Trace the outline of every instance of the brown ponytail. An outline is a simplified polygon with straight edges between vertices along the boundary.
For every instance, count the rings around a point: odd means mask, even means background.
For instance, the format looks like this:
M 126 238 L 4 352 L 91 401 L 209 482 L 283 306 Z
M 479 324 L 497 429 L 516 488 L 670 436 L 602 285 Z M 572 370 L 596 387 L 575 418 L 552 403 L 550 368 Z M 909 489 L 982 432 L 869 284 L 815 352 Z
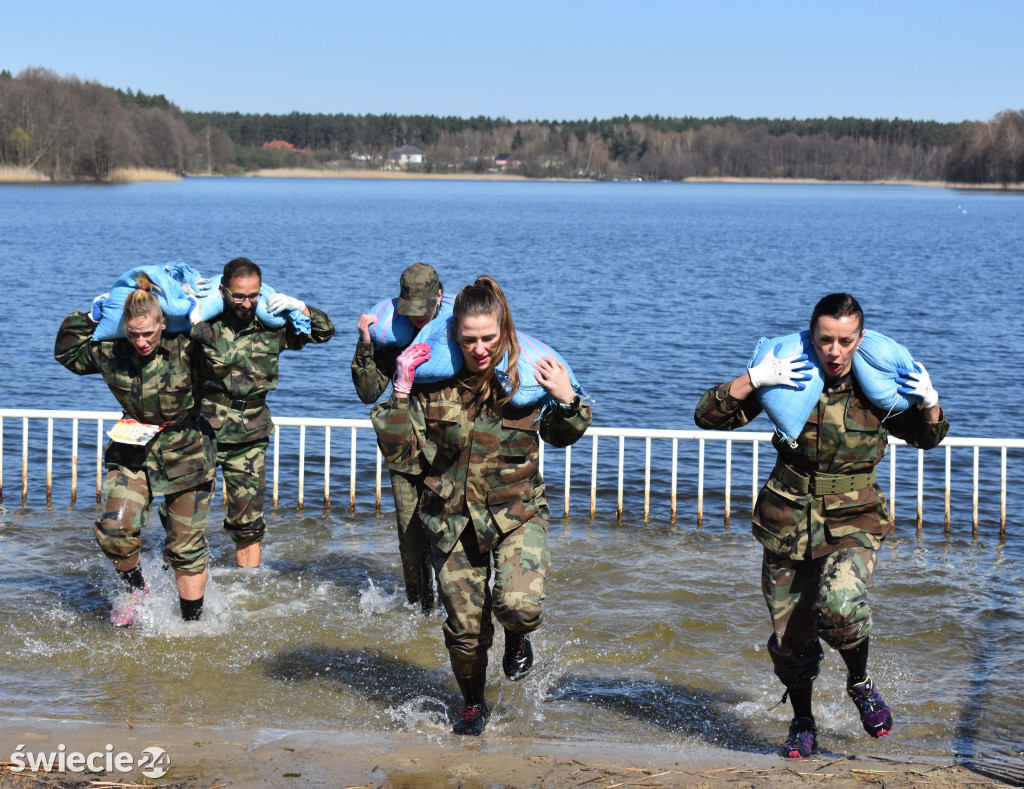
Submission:
M 497 282 L 489 276 L 479 276 L 473 285 L 464 287 L 456 296 L 453 308 L 453 320 L 457 329 L 465 318 L 486 315 L 495 315 L 499 328 L 499 341 L 486 370 L 482 371 L 473 390 L 475 396 L 479 396 L 483 402 L 491 402 L 499 406 L 508 402 L 519 387 L 518 361 L 520 352 L 513 319 L 505 296 Z M 510 392 L 506 392 L 493 374 L 496 367 L 508 351 L 508 385 Z
M 163 315 L 160 303 L 153 291 L 159 292 L 160 288 L 143 272 L 139 272 L 136 276 L 137 289 L 132 291 L 125 300 L 123 310 L 123 318 L 125 322 L 155 313 L 161 316 Z

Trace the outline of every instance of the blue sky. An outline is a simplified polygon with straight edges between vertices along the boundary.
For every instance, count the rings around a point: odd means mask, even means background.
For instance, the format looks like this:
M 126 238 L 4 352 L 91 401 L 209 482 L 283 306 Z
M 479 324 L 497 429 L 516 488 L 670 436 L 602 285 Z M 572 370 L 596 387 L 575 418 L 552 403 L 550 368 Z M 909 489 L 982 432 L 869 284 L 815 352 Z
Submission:
M 1019 0 L 808 2 L 710 2 L 527 0 L 500 5 L 476 2 L 396 2 L 180 0 L 174 3 L 0 0 L 0 67 L 16 73 L 29 66 L 42 66 L 63 75 L 164 95 L 184 109 L 277 113 L 291 112 L 424 114 L 558 120 L 627 115 L 777 117 L 851 116 L 949 121 L 988 120 L 1003 109 L 1024 109 L 1023 1 Z

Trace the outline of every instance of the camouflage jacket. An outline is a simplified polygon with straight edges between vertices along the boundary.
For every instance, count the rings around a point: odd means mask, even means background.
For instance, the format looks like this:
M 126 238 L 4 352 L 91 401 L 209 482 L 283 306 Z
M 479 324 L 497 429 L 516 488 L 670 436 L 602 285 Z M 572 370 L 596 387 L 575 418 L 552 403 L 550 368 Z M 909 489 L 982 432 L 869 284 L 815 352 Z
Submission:
M 396 370 L 396 358 L 406 348 L 398 346 L 387 346 L 378 348 L 371 342 L 358 341 L 355 354 L 351 364 L 351 370 L 354 386 L 361 401 L 367 404 L 374 403 L 386 389 Z
M 382 452 L 388 460 L 400 463 L 420 457 L 426 469 L 418 513 L 435 547 L 449 553 L 467 526 L 474 527 L 481 551 L 492 551 L 502 537 L 533 518 L 550 516 L 539 467 L 539 438 L 554 446 L 568 446 L 580 438 L 592 421 L 591 408 L 584 403 L 576 407 L 556 406 L 547 410 L 541 419 L 539 411 L 481 405 L 469 397 L 473 377 L 465 373 L 443 382 L 414 386 L 411 396 L 403 402 L 394 397 L 374 407 L 371 416 Z
M 778 463 L 759 495 L 752 514 L 752 530 L 756 539 L 772 552 L 798 559 L 818 558 L 851 545 L 878 549 L 893 525 L 878 483 L 851 492 L 814 495 L 785 483 L 778 464 L 785 464 L 803 475 L 825 474 L 834 475 L 871 472 L 887 452 L 887 432 L 908 442 L 911 446 L 928 449 L 938 446 L 950 427 L 943 413 L 940 423 L 929 423 L 917 405 L 891 418 L 869 401 L 853 375 L 848 375 L 826 386 L 793 448 L 776 433 L 771 441 L 778 454 Z M 746 424 L 763 410 L 754 394 L 741 401 L 728 395 L 728 383 L 706 391 L 696 407 L 695 422 L 701 428 L 730 430 Z
M 309 343 L 325 343 L 334 335 L 335 329 L 329 317 L 321 311 L 309 306 L 311 318 L 311 335 L 296 333 L 290 322 L 278 329 L 267 328 L 255 317 L 243 327 L 237 327 L 224 313 L 210 322 L 217 351 L 230 361 L 231 371 L 228 377 L 207 383 L 203 391 L 202 412 L 216 432 L 218 444 L 240 444 L 267 438 L 275 430 L 265 399 L 267 394 L 277 387 L 279 379 L 279 354 L 285 350 L 299 350 Z
M 199 415 L 199 402 L 195 391 L 202 382 L 223 378 L 230 371 L 225 360 L 217 355 L 210 327 L 204 323 L 197 324 L 189 334 L 164 334 L 160 344 L 149 357 L 140 357 L 126 339 L 91 341 L 95 325 L 86 313 L 74 312 L 63 321 L 56 340 L 54 356 L 64 367 L 79 375 L 100 373 L 126 415 L 148 424 L 167 425 L 144 447 L 111 442 L 105 447 L 106 468 L 125 467 L 134 470 L 146 469 L 152 495 L 163 495 L 189 489 L 212 480 L 215 473 L 215 444 L 210 426 Z

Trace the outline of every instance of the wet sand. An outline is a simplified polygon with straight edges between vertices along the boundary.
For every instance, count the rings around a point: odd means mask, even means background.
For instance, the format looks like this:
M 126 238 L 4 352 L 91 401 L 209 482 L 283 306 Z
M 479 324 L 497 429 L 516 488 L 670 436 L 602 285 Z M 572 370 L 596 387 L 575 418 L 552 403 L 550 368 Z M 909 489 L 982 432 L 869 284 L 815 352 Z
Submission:
M 860 754 L 822 753 L 819 758 L 790 762 L 772 754 L 742 753 L 703 744 L 687 751 L 619 743 L 547 741 L 490 736 L 476 738 L 369 732 L 247 730 L 152 726 L 123 722 L 104 724 L 76 721 L 10 720 L 0 725 L 0 787 L 87 787 L 139 785 L 174 787 L 328 787 L 414 789 L 503 789 L 507 787 L 683 787 L 793 787 L 824 783 L 831 787 L 953 787 L 1020 786 L 1024 781 L 1024 764 L 1011 762 L 968 765 L 916 757 L 897 759 Z M 11 772 L 10 756 L 20 744 L 27 753 L 50 753 L 63 744 L 67 753 L 103 751 L 109 742 L 115 752 L 139 753 L 150 745 L 165 748 L 170 758 L 170 769 L 161 779 L 146 779 L 140 772 L 39 774 Z

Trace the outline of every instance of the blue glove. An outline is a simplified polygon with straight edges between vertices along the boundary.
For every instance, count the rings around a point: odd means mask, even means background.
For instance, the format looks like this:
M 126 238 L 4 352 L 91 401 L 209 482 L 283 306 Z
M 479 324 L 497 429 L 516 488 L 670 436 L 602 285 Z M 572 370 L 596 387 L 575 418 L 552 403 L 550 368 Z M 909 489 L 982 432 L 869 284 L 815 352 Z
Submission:
M 765 386 L 782 385 L 801 390 L 806 388 L 805 381 L 811 380 L 812 376 L 804 371 L 813 369 L 813 365 L 808 360 L 807 354 L 801 354 L 780 359 L 777 355 L 781 348 L 780 342 L 772 350 L 761 362 L 747 370 L 752 384 L 756 389 Z
M 97 323 L 102 319 L 102 308 L 109 300 L 110 296 L 109 292 L 98 296 L 93 300 L 90 315 L 92 320 Z
M 930 377 L 923 365 L 914 360 L 915 371 L 904 368 L 898 368 L 895 380 L 898 386 L 898 391 L 906 396 L 918 398 L 922 407 L 928 409 L 938 404 L 938 393 L 931 384 Z

